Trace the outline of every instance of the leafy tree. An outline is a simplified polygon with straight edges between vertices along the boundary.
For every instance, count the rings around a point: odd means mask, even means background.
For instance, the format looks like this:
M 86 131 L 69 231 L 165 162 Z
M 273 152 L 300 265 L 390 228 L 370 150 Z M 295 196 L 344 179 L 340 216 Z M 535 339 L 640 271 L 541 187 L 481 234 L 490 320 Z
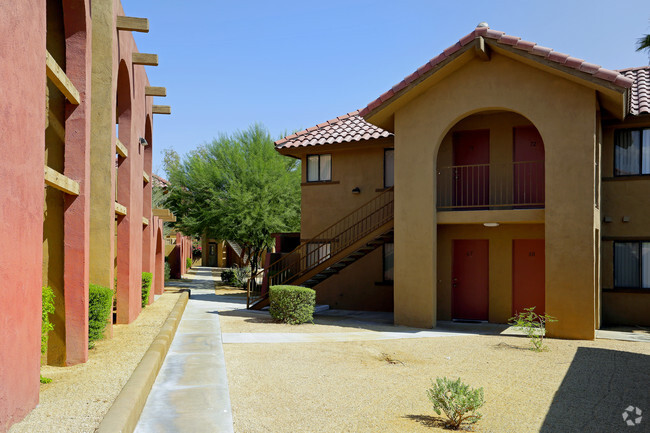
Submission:
M 647 34 L 637 40 L 637 51 L 646 51 L 648 54 L 650 59 L 650 34 Z
M 299 161 L 281 156 L 276 152 L 269 132 L 262 125 L 256 124 L 243 131 L 236 132 L 230 136 L 223 134 L 209 143 L 199 147 L 182 158 L 172 150 L 165 150 L 164 164 L 169 183 L 165 197 L 165 205 L 171 209 L 177 217 L 176 227 L 187 234 L 198 236 L 205 234 L 212 238 L 234 241 L 240 244 L 250 259 L 251 268 L 256 271 L 261 252 L 272 245 L 272 232 L 298 231 L 300 223 L 300 176 Z

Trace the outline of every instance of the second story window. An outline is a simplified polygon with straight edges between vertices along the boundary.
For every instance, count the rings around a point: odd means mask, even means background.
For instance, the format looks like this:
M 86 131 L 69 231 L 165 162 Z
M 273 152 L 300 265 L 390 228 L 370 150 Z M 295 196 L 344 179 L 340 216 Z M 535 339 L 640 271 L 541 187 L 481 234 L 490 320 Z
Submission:
M 387 188 L 394 186 L 394 149 L 384 149 L 384 187 Z
M 650 128 L 632 129 L 617 130 L 615 133 L 615 163 L 614 172 L 615 176 L 645 175 L 650 174 Z
M 318 155 L 307 155 L 307 182 L 318 182 L 331 181 L 331 154 L 322 154 Z

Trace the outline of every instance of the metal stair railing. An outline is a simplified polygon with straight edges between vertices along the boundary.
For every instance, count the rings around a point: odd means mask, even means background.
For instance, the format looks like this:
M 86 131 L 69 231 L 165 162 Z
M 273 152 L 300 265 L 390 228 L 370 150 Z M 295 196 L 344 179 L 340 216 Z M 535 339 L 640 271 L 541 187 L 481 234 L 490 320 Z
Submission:
M 394 189 L 391 187 L 342 218 L 309 240 L 302 243 L 296 248 L 265 268 L 258 271 L 250 278 L 247 287 L 247 308 L 266 297 L 269 287 L 274 285 L 289 284 L 336 255 L 379 228 L 393 219 L 393 211 Z M 269 283 L 265 284 L 265 276 Z

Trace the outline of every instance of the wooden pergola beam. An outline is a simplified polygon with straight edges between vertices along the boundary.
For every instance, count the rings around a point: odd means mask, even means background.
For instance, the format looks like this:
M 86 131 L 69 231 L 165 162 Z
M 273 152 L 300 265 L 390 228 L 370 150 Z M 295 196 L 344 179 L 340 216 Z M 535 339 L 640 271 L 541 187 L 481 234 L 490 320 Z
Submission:
M 169 209 L 157 208 L 156 208 L 152 210 L 152 214 L 157 217 L 159 217 L 162 221 L 169 222 L 175 222 L 176 218 L 173 214 Z
M 71 104 L 80 105 L 80 94 L 76 88 L 68 78 L 63 70 L 54 59 L 49 52 L 46 51 L 46 72 L 47 76 L 53 83 L 64 95 Z
M 136 65 L 158 66 L 158 54 L 140 53 L 132 53 L 132 63 Z
M 149 220 L 145 217 L 143 215 L 142 219 L 143 225 L 148 226 L 149 224 Z
M 45 165 L 44 170 L 44 174 L 45 184 L 61 191 L 67 194 L 71 195 L 78 196 L 80 192 L 80 187 L 79 183 L 73 180 L 53 169 Z
M 116 201 L 115 204 L 115 214 L 124 216 L 127 215 L 127 208 L 121 204 Z
M 165 97 L 167 96 L 165 87 L 146 86 L 145 89 L 145 96 L 152 96 Z
M 153 104 L 152 109 L 153 114 L 163 114 L 170 115 L 171 113 L 171 106 L 161 105 L 154 105 Z
M 116 152 L 121 156 L 125 158 L 128 157 L 128 152 L 126 148 L 122 142 L 118 139 L 116 139 Z
M 150 178 L 148 174 L 147 175 L 146 171 L 143 171 L 143 181 L 147 183 L 151 182 L 150 181 Z
M 127 31 L 133 31 L 147 33 L 149 32 L 149 20 L 146 18 L 142 18 L 123 16 L 116 16 L 116 27 L 119 32 L 120 30 Z

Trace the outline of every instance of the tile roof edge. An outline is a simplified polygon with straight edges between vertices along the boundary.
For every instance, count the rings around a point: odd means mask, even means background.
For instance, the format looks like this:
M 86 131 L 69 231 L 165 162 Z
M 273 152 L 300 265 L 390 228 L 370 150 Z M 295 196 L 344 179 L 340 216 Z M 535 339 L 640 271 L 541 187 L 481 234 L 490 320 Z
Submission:
M 631 71 L 644 70 L 650 70 L 650 65 L 645 65 L 647 66 L 630 67 L 621 69 L 618 69 L 614 70 L 614 71 L 622 73 Z
M 523 40 L 519 37 L 508 35 L 504 32 L 481 26 L 476 28 L 471 32 L 444 50 L 437 56 L 420 67 L 386 92 L 371 102 L 359 112 L 360 116 L 365 118 L 369 113 L 388 103 L 401 91 L 408 91 L 408 86 L 401 85 L 403 82 L 410 83 L 430 72 L 433 68 L 469 44 L 475 39 L 481 37 L 493 40 L 497 43 L 510 46 L 516 49 L 536 55 L 542 58 L 592 76 L 598 79 L 609 82 L 616 86 L 629 89 L 633 84 L 633 80 L 623 75 L 621 70 L 611 70 L 559 52 L 547 47 L 540 46 L 536 43 Z

